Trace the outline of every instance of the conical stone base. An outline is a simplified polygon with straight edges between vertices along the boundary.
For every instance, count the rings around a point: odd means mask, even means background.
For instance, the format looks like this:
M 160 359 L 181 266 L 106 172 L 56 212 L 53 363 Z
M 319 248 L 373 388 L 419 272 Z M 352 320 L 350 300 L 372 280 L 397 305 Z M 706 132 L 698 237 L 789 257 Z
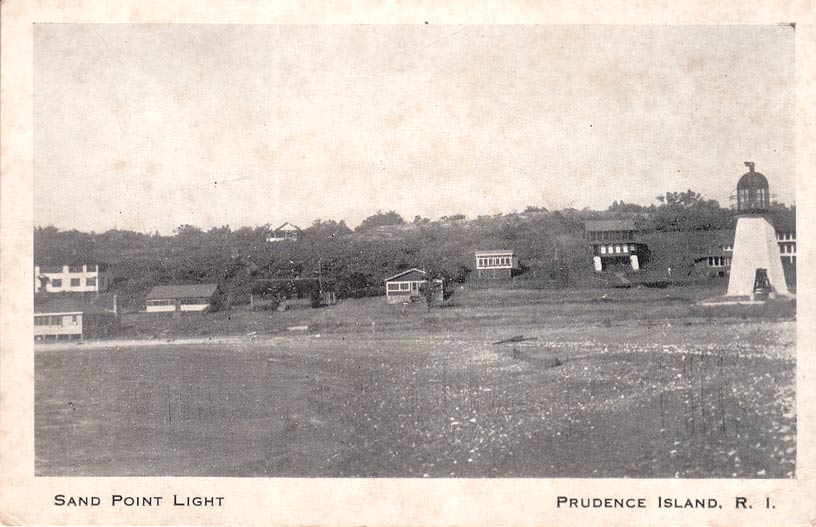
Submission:
M 774 291 L 780 295 L 790 295 L 786 285 L 779 249 L 774 228 L 767 219 L 761 216 L 747 216 L 738 218 L 735 236 L 731 267 L 727 292 L 727 296 L 743 296 L 752 294 L 757 268 L 767 269 L 767 274 Z

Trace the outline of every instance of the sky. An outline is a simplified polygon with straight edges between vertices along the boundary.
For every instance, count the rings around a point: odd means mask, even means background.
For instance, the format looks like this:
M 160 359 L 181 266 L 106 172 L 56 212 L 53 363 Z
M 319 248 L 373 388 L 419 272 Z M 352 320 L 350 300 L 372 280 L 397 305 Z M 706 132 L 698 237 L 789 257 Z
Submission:
M 794 30 L 790 25 L 766 26 L 353 26 L 37 24 L 34 45 L 34 225 L 102 232 L 113 228 L 169 234 L 180 225 L 243 227 L 290 222 L 305 227 L 317 219 L 345 220 L 351 227 L 378 210 L 395 210 L 406 218 L 505 213 L 528 207 L 605 209 L 614 199 L 649 205 L 662 193 L 692 189 L 725 205 L 748 161 L 768 177 L 773 192 L 785 203 L 794 203 Z

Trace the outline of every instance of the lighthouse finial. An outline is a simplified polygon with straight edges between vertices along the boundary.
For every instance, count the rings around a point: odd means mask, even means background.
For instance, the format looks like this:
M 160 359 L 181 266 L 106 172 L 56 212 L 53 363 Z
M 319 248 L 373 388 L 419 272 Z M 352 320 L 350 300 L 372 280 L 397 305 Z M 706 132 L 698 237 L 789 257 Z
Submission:
M 743 163 L 749 168 L 749 172 L 753 174 L 754 170 L 755 163 L 750 161 L 747 161 Z

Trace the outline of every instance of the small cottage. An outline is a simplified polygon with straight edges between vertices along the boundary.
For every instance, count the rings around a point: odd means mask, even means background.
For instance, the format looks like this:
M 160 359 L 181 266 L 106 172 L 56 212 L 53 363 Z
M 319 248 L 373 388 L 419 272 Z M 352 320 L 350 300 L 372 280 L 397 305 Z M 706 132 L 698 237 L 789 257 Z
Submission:
M 416 268 L 412 268 L 385 279 L 386 295 L 388 304 L 407 303 L 422 299 L 424 295 L 424 288 L 429 280 L 426 272 Z M 434 288 L 434 295 L 443 296 L 443 283 L 441 279 L 435 279 L 432 281 Z
M 273 230 L 267 238 L 267 242 L 290 241 L 297 241 L 300 237 L 303 231 L 297 226 L 287 222 L 286 222 L 274 230 Z
M 212 311 L 217 309 L 216 297 L 219 288 L 217 284 L 194 284 L 190 285 L 154 286 L 146 297 L 146 312 L 193 312 Z
M 35 301 L 34 310 L 34 327 L 33 332 L 35 341 L 80 340 L 110 336 L 115 330 L 117 318 L 116 295 L 96 295 L 92 297 L 75 296 L 52 296 L 43 301 Z

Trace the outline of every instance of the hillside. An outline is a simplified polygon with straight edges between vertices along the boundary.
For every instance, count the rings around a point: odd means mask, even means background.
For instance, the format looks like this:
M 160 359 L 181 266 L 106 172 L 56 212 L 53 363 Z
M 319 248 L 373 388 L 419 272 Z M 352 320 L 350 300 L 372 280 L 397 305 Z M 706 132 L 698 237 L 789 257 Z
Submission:
M 382 279 L 403 269 L 421 267 L 452 282 L 466 282 L 475 266 L 473 252 L 482 249 L 515 249 L 524 270 L 514 281 L 521 287 L 557 287 L 603 284 L 592 271 L 590 250 L 583 236 L 584 220 L 631 217 L 643 231 L 642 238 L 650 247 L 651 257 L 640 274 L 643 281 L 667 280 L 669 266 L 673 269 L 672 280 L 700 280 L 692 266 L 694 259 L 734 236 L 729 229 L 664 232 L 655 230 L 653 215 L 646 213 L 579 211 L 571 209 L 552 212 L 540 210 L 467 219 L 418 220 L 410 224 L 372 226 L 352 232 L 341 223 L 343 231 L 326 230 L 325 225 L 339 225 L 327 221 L 303 231 L 299 241 L 267 242 L 268 226 L 234 230 L 224 227 L 206 232 L 184 225 L 174 237 L 113 230 L 100 234 L 58 230 L 52 227 L 35 229 L 34 258 L 39 265 L 103 262 L 109 264 L 112 275 L 112 292 L 120 294 L 124 306 L 139 306 L 148 290 L 155 285 L 210 282 L 219 282 L 233 303 L 246 303 L 255 278 L 321 276 L 326 284 L 334 287 L 340 297 L 362 296 L 381 293 Z

